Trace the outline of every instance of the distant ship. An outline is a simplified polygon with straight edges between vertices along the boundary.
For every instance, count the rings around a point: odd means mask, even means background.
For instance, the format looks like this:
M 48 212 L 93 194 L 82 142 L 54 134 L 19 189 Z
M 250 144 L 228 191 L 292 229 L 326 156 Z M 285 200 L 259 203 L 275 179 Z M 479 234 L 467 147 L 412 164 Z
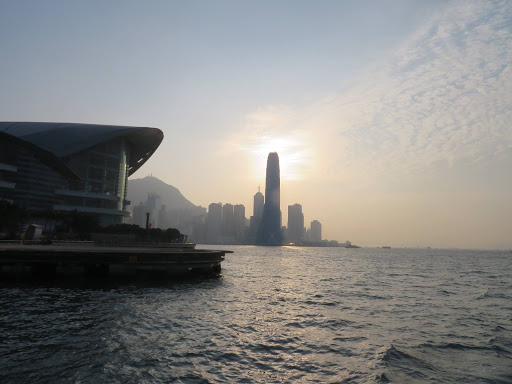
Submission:
M 338 246 L 342 247 L 347 248 L 360 248 L 360 246 L 354 245 L 349 241 L 348 240 L 344 243 L 342 243 Z
M 381 248 L 386 249 L 391 249 L 391 247 L 389 246 L 384 246 Z

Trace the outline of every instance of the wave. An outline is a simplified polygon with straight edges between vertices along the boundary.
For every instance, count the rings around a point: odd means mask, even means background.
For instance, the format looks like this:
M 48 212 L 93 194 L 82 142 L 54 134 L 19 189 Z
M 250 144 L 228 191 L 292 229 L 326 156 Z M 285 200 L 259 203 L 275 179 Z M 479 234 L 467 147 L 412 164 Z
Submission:
M 391 345 L 383 354 L 382 361 L 388 369 L 388 371 L 381 374 L 380 378 L 380 382 L 409 383 L 422 382 L 432 380 L 446 375 L 438 369 L 439 368 L 422 359 Z
M 385 352 L 382 358 L 383 362 L 406 362 L 404 361 L 413 362 L 413 366 L 421 367 L 433 370 L 436 369 L 426 362 L 419 358 L 413 356 L 399 349 L 392 344 Z
M 503 299 L 510 300 L 511 298 L 507 295 L 494 289 L 488 289 L 483 293 L 476 297 L 476 300 L 491 299 Z
M 493 343 L 498 339 L 494 338 L 489 341 L 489 345 L 485 346 L 482 345 L 480 346 L 467 345 L 459 343 L 432 344 L 427 343 L 423 344 L 420 344 L 419 348 L 429 348 L 439 350 L 447 350 L 470 351 L 491 351 L 497 353 L 502 353 L 507 354 L 511 352 L 504 347 Z
M 492 338 L 488 345 L 470 345 L 454 342 L 434 344 L 430 343 L 425 343 L 412 347 L 398 347 L 392 344 L 382 353 L 381 361 L 387 370 L 376 378 L 377 382 L 385 383 L 389 382 L 400 383 L 447 382 L 509 383 L 510 379 L 509 368 L 512 355 L 508 349 L 495 343 Z M 468 366 L 466 370 L 462 372 L 457 368 L 465 361 L 473 361 L 479 363 Z M 486 370 L 486 366 L 493 366 L 493 371 Z
M 286 326 L 294 328 L 310 328 L 308 327 L 323 329 L 327 328 L 337 330 L 347 328 L 364 328 L 365 324 L 360 324 L 350 320 L 344 319 L 309 319 L 300 321 L 295 320 L 287 323 Z
M 327 306 L 331 306 L 333 307 L 338 305 L 341 303 L 334 301 L 321 301 L 306 300 L 302 302 L 304 303 L 302 304 L 311 305 L 316 305 Z

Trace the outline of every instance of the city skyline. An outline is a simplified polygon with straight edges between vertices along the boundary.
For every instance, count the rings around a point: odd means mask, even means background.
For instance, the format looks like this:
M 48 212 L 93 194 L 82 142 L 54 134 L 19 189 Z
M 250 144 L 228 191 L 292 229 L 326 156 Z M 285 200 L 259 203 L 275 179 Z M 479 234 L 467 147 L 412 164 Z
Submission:
M 253 215 L 246 217 L 246 207 L 242 204 L 233 204 L 229 202 L 210 203 L 208 209 L 194 205 L 190 202 L 174 187 L 166 184 L 152 176 L 148 176 L 136 189 L 135 195 L 129 195 L 133 201 L 139 201 L 132 208 L 132 215 L 125 223 L 134 224 L 142 228 L 149 224 L 151 228 L 157 228 L 161 229 L 176 228 L 183 234 L 188 236 L 189 240 L 199 243 L 226 244 L 246 244 L 253 245 L 257 243 L 257 233 L 262 221 L 264 209 L 264 197 L 259 187 L 253 198 L 253 207 L 248 207 L 247 212 L 253 211 Z M 338 239 L 324 239 L 321 234 L 321 229 L 315 232 L 315 225 L 321 225 L 318 220 L 313 220 L 307 228 L 305 223 L 301 204 L 288 205 L 288 225 L 282 225 L 282 245 L 293 244 L 316 246 L 340 246 Z M 172 194 L 175 198 L 169 198 L 168 193 Z M 141 200 L 141 192 L 145 197 Z
M 72 122 L 161 128 L 166 138 L 160 147 L 132 178 L 141 178 L 150 173 L 178 188 L 193 202 L 206 208 L 211 201 L 229 201 L 251 206 L 255 189 L 264 182 L 265 156 L 270 152 L 280 153 L 282 223 L 287 223 L 287 207 L 298 202 L 305 207 L 305 221 L 321 220 L 325 238 L 347 240 L 364 246 L 425 246 L 455 248 L 512 248 L 512 178 L 512 131 L 509 127 L 512 115 L 512 29 L 512 8 L 508 1 L 443 1 L 399 0 L 391 4 L 379 2 L 322 1 L 242 2 L 228 0 L 211 3 L 164 1 L 114 3 L 95 1 L 80 3 L 51 0 L 47 2 L 6 0 L 0 3 L 1 60 L 0 65 L 0 112 L 3 121 Z

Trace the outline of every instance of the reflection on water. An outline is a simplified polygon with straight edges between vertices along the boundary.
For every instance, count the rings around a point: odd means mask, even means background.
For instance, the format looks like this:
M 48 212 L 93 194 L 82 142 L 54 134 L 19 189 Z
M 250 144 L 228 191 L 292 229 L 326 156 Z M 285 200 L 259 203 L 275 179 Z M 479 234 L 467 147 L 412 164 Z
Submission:
M 497 252 L 379 249 L 233 247 L 236 253 L 226 256 L 221 276 L 173 281 L 148 279 L 142 280 L 85 279 L 46 281 L 35 283 L 4 281 L 0 283 L 0 328 L 3 338 L 0 348 L 0 382 L 180 382 L 184 383 L 233 382 L 259 383 L 280 382 L 376 382 L 421 383 L 426 382 L 511 383 L 512 349 L 512 260 L 508 254 Z
M 21 278 L 13 278 L 9 277 L 0 282 L 0 288 L 24 289 L 53 288 L 83 290 L 114 290 L 155 288 L 168 289 L 175 289 L 181 286 L 202 287 L 201 290 L 209 286 L 209 283 L 219 282 L 223 279 L 222 275 L 191 275 L 188 277 L 173 277 L 171 278 L 159 275 L 148 274 L 145 276 L 138 276 L 134 278 L 126 276 L 120 276 L 112 277 L 108 276 L 102 277 L 90 277 L 83 275 L 72 277 L 32 278 L 28 275 Z

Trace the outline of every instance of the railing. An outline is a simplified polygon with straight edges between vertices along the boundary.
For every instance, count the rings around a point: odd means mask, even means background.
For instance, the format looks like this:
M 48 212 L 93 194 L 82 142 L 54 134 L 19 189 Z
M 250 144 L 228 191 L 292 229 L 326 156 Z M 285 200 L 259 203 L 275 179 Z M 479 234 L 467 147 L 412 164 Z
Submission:
M 110 241 L 96 241 L 95 245 L 103 247 L 117 247 L 140 248 L 166 248 L 189 249 L 194 249 L 196 245 L 195 243 L 179 243 L 157 242 L 130 242 Z
M 55 245 L 76 246 L 92 245 L 96 244 L 92 241 L 78 241 L 56 240 L 0 240 L 0 244 L 9 244 L 32 245 Z
M 59 211 L 71 211 L 76 210 L 80 212 L 91 213 L 103 214 L 130 217 L 132 216 L 132 212 L 128 211 L 114 209 L 102 208 L 98 208 L 82 206 L 60 205 L 54 205 L 52 209 Z

